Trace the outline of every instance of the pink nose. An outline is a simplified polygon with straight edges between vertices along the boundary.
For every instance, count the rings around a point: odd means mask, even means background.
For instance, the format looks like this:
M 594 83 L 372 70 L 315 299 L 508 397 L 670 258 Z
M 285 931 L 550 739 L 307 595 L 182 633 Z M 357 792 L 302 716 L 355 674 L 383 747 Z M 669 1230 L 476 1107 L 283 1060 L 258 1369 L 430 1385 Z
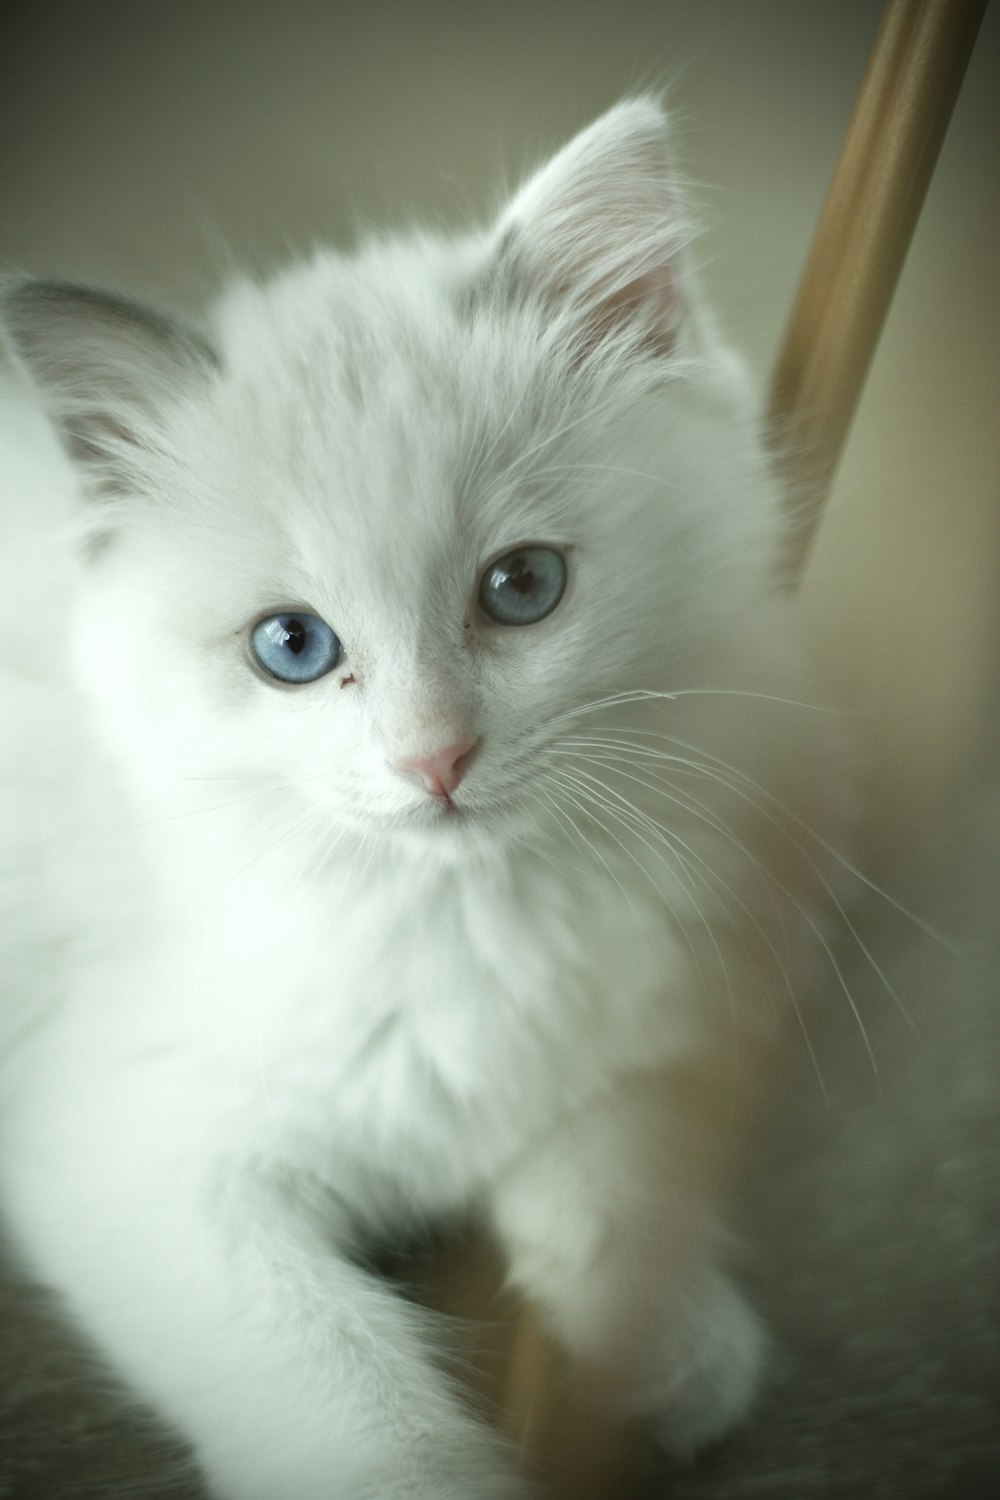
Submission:
M 461 781 L 478 745 L 478 740 L 465 740 L 448 746 L 428 756 L 403 757 L 392 762 L 395 769 L 409 778 L 419 781 L 430 795 L 445 798 L 449 798 Z

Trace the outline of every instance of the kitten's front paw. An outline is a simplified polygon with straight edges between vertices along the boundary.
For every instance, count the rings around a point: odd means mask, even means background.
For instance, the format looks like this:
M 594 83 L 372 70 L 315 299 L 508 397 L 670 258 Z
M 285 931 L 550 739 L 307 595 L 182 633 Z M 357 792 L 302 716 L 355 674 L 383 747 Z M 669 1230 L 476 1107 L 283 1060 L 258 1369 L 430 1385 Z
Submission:
M 767 1338 L 760 1320 L 725 1274 L 713 1273 L 669 1330 L 660 1373 L 644 1386 L 641 1396 L 642 1410 L 652 1418 L 658 1442 L 674 1455 L 688 1460 L 700 1449 L 725 1437 L 746 1419 L 758 1389 L 767 1349 Z
M 509 1456 L 492 1435 L 474 1434 L 471 1439 L 468 1430 L 455 1429 L 452 1433 L 435 1433 L 414 1447 L 407 1462 L 394 1463 L 392 1470 L 351 1489 L 351 1500 L 361 1495 L 369 1500 L 541 1500 L 533 1483 L 516 1470 Z
M 399 1490 L 400 1500 L 443 1500 L 541 1500 L 537 1490 L 529 1480 L 514 1472 L 506 1471 L 488 1473 L 480 1472 L 455 1479 L 435 1475 L 413 1479 L 412 1485 Z M 379 1491 L 378 1500 L 383 1500 L 384 1491 Z M 394 1488 L 393 1497 L 398 1493 Z

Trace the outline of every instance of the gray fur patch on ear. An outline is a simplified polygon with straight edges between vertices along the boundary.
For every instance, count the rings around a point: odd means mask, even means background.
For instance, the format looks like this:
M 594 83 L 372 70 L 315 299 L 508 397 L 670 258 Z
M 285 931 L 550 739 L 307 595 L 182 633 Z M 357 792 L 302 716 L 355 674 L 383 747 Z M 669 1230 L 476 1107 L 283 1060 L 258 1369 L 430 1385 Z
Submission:
M 485 307 L 509 301 L 514 294 L 513 277 L 518 231 L 516 226 L 506 226 L 491 251 L 488 260 L 465 290 L 461 306 L 462 314 L 473 318 Z
M 98 488 L 114 489 L 113 460 L 129 444 L 138 445 L 154 426 L 161 405 L 183 394 L 221 364 L 216 353 L 200 334 L 183 324 L 137 302 L 116 295 L 63 282 L 26 279 L 0 286 L 0 315 L 16 355 L 62 433 L 73 458 L 91 470 L 101 470 Z

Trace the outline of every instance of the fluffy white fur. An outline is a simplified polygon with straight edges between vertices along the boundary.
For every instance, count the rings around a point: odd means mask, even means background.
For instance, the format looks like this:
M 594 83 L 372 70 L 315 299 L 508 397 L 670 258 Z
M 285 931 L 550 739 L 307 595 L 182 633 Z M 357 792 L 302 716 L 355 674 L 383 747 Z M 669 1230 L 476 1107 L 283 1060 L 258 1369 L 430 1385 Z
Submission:
M 762 1333 L 726 1272 L 722 1205 L 766 1033 L 799 1002 L 810 955 L 821 951 L 843 829 L 841 748 L 799 656 L 792 606 L 774 583 L 780 519 L 744 374 L 717 337 L 686 262 L 687 227 L 656 103 L 642 98 L 614 108 L 529 182 L 492 231 L 458 241 L 419 236 L 316 257 L 262 286 L 239 283 L 194 331 L 112 300 L 30 282 L 6 288 L 8 334 L 70 459 L 25 402 L 7 405 L 10 493 L 2 609 L 4 986 L 3 1195 L 16 1241 L 136 1388 L 192 1442 L 214 1494 L 236 1500 L 484 1500 L 528 1493 L 496 1438 L 463 1407 L 435 1360 L 432 1325 L 363 1266 L 364 1246 L 440 1216 L 473 1210 L 493 1222 L 519 1284 L 563 1343 L 683 1449 L 720 1435 L 744 1414 L 758 1381 Z M 559 607 L 530 627 L 497 626 L 476 605 L 486 564 L 526 542 L 564 550 L 570 581 Z M 330 622 L 346 651 L 334 672 L 302 688 L 269 681 L 252 661 L 247 632 L 262 615 L 293 604 Z M 473 739 L 478 749 L 451 801 L 431 795 L 393 763 Z

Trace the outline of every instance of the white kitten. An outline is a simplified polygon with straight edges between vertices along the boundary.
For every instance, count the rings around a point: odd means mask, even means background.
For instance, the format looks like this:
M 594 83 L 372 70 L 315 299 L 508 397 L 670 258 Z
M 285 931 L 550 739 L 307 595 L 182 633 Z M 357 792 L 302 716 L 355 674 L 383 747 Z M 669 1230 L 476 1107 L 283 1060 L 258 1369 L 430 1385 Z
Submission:
M 419 236 L 299 264 L 267 285 L 237 285 L 195 332 L 118 299 L 39 282 L 8 287 L 6 327 L 83 481 L 69 625 L 59 543 L 67 477 L 38 430 L 24 430 L 11 516 L 23 529 L 5 595 L 3 752 L 11 794 L 0 888 L 15 901 L 0 968 L 9 997 L 2 1181 L 9 1222 L 29 1264 L 55 1287 L 128 1378 L 192 1442 L 215 1494 L 247 1500 L 479 1500 L 527 1493 L 497 1440 L 465 1410 L 436 1363 L 430 1322 L 360 1264 L 365 1243 L 451 1212 L 477 1210 L 495 1226 L 519 1284 L 570 1352 L 602 1369 L 626 1407 L 657 1419 L 667 1440 L 690 1449 L 742 1417 L 757 1383 L 762 1334 L 724 1269 L 720 1204 L 737 1161 L 735 1119 L 771 1021 L 797 999 L 809 955 L 822 947 L 844 782 L 839 745 L 799 662 L 792 608 L 775 583 L 780 517 L 743 374 L 717 337 L 686 264 L 687 227 L 656 103 L 641 98 L 613 109 L 534 177 L 491 232 L 457 241 Z

